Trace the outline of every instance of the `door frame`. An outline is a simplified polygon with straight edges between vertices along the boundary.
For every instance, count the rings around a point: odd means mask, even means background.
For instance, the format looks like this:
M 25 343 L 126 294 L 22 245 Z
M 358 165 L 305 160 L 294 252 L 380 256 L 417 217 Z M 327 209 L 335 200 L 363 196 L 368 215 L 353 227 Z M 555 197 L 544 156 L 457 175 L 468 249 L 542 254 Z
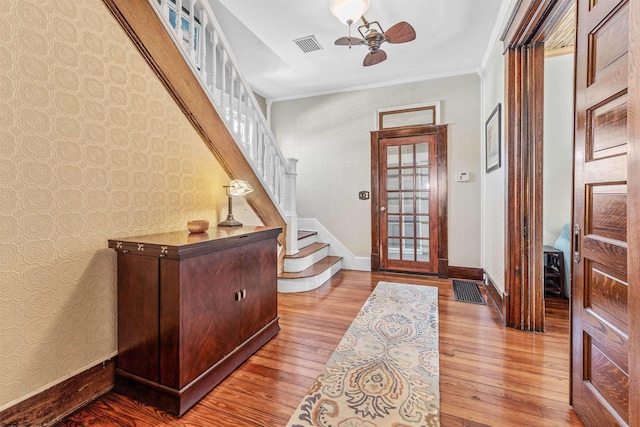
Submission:
M 520 0 L 513 12 L 501 38 L 505 49 L 505 147 L 506 151 L 505 270 L 505 322 L 507 326 L 530 331 L 544 331 L 544 304 L 542 230 L 542 174 L 543 162 L 542 158 L 543 140 L 544 39 L 573 4 L 574 0 Z
M 438 230 L 438 277 L 447 278 L 449 273 L 448 256 L 448 226 L 447 207 L 448 203 L 447 162 L 447 125 L 430 125 L 426 126 L 410 126 L 386 130 L 371 131 L 371 226 L 372 234 L 371 271 L 380 271 L 380 254 L 382 253 L 380 233 L 380 196 L 379 191 L 380 167 L 380 140 L 385 139 L 436 134 L 437 142 L 437 166 L 438 186 L 437 190 Z

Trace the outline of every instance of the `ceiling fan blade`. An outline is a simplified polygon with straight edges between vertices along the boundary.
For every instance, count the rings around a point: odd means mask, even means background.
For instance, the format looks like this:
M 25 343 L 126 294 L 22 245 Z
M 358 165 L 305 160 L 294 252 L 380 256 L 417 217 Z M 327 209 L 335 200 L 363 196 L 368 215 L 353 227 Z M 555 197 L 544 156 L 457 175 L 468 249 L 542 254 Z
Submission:
M 384 34 L 387 39 L 390 43 L 403 43 L 411 41 L 416 38 L 416 33 L 413 27 L 408 23 L 403 21 L 394 25 L 387 30 Z
M 335 45 L 346 46 L 351 46 L 358 45 L 364 43 L 364 40 L 360 38 L 354 37 L 340 37 L 335 41 Z
M 378 51 L 368 53 L 365 58 L 363 62 L 363 66 L 369 66 L 377 64 L 387 59 L 387 54 L 382 50 L 376 50 Z

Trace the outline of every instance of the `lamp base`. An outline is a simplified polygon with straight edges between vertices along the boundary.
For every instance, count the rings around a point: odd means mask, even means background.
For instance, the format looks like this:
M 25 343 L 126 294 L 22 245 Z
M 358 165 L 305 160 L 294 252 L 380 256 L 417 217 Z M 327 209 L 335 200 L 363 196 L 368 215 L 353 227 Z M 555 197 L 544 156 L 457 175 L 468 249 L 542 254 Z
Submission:
M 226 220 L 220 223 L 218 223 L 218 226 L 229 227 L 238 227 L 243 225 L 242 223 L 238 221 L 233 218 L 233 215 L 228 215 Z

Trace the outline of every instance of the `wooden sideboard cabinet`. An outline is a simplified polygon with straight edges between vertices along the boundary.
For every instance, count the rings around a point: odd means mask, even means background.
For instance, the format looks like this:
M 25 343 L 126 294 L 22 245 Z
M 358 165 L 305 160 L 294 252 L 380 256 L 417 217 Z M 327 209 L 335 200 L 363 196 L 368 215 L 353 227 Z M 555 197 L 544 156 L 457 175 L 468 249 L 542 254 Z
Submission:
M 282 229 L 278 227 L 257 227 L 223 228 L 212 228 L 206 233 L 191 234 L 183 231 L 109 240 L 109 246 L 117 251 L 118 303 L 118 351 L 115 391 L 181 416 L 279 331 L 277 310 L 277 237 Z

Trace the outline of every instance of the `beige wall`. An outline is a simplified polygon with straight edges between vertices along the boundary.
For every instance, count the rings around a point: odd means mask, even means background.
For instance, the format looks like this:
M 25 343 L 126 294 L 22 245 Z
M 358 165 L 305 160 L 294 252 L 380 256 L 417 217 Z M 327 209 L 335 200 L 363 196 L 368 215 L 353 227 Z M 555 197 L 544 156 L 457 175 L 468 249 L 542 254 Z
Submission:
M 115 253 L 107 248 L 107 239 L 122 236 L 186 229 L 187 220 L 205 218 L 215 223 L 226 214 L 226 200 L 222 186 L 229 180 L 225 173 L 100 0 L 0 1 L 0 289 L 0 410 L 42 389 L 116 353 L 116 280 Z M 256 216 L 239 207 L 238 216 L 258 224 Z
M 500 291 L 504 293 L 505 285 L 504 276 L 505 260 L 505 160 L 505 150 L 504 117 L 505 113 L 504 92 L 504 57 L 502 53 L 502 43 L 498 41 L 495 45 L 490 56 L 483 74 L 482 130 L 483 130 L 481 150 L 483 172 L 486 168 L 486 163 L 484 147 L 485 136 L 484 131 L 485 122 L 499 102 L 501 106 L 501 131 L 501 168 L 482 175 L 482 247 L 483 257 L 482 266 Z
M 573 148 L 573 131 L 574 125 L 573 109 L 574 54 L 545 58 L 544 69 L 544 104 L 543 171 L 543 244 L 553 246 L 561 231 L 564 224 L 572 222 Z
M 464 75 L 385 87 L 284 101 L 273 102 L 271 112 L 272 127 L 285 156 L 298 158 L 298 216 L 316 218 L 357 257 L 369 257 L 371 253 L 371 221 L 370 202 L 358 200 L 358 190 L 371 190 L 370 133 L 375 127 L 376 109 L 436 101 L 441 101 L 441 122 L 448 125 L 449 207 L 449 258 L 451 266 L 480 267 L 480 79 L 477 74 Z M 466 183 L 454 182 L 454 172 L 471 172 L 471 181 Z

